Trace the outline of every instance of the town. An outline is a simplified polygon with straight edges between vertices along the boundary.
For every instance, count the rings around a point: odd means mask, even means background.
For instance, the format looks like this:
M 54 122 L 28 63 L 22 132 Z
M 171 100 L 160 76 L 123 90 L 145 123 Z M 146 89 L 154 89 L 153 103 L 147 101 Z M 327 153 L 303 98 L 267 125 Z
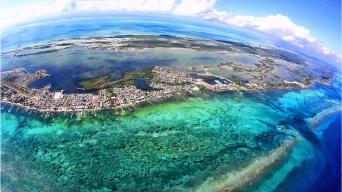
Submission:
M 44 69 L 31 74 L 23 69 L 16 69 L 5 73 L 13 75 L 11 77 L 1 79 L 1 101 L 19 105 L 30 109 L 42 112 L 53 112 L 76 111 L 86 111 L 115 108 L 124 108 L 136 105 L 143 102 L 152 102 L 152 101 L 170 97 L 176 95 L 180 95 L 192 92 L 198 90 L 195 85 L 191 83 L 193 80 L 187 73 L 183 72 L 165 70 L 157 66 L 152 71 L 154 75 L 150 85 L 154 90 L 150 91 L 142 90 L 133 85 L 125 85 L 121 87 L 115 88 L 100 89 L 97 94 L 93 93 L 64 94 L 63 90 L 54 92 L 50 91 L 50 84 L 40 89 L 30 89 L 27 85 L 40 78 L 45 78 L 50 76 Z
M 1 101 L 21 106 L 25 108 L 42 112 L 62 112 L 85 111 L 94 111 L 104 109 L 121 109 L 133 107 L 141 103 L 145 102 L 149 103 L 166 99 L 178 95 L 183 95 L 192 94 L 204 90 L 217 92 L 226 91 L 251 90 L 274 88 L 305 87 L 309 86 L 309 82 L 285 82 L 280 85 L 243 83 L 205 73 L 198 73 L 165 69 L 159 66 L 155 66 L 152 70 L 152 77 L 149 83 L 151 90 L 142 90 L 131 84 L 125 84 L 119 87 L 100 89 L 95 93 L 72 93 L 64 94 L 63 90 L 57 91 L 50 91 L 51 84 L 39 89 L 33 89 L 29 88 L 30 83 L 41 78 L 47 78 L 51 76 L 46 70 L 39 70 L 34 73 L 30 73 L 21 68 L 8 71 L 2 72 L 3 77 L 1 80 Z M 206 82 L 209 78 L 214 79 L 213 83 Z

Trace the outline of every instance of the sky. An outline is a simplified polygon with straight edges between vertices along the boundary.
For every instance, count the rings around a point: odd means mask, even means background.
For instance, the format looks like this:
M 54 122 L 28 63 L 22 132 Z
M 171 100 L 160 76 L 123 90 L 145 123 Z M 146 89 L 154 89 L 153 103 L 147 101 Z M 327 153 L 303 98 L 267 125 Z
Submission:
M 5 28 L 24 22 L 32 21 L 46 17 L 95 11 L 100 12 L 123 12 L 162 13 L 187 17 L 193 17 L 205 20 L 209 20 L 236 27 L 246 28 L 260 32 L 291 44 L 299 48 L 312 50 L 314 52 L 328 56 L 337 60 L 341 59 L 341 0 L 310 0 L 306 1 L 302 0 L 1 0 L 0 13 L 0 27 Z
M 312 35 L 337 52 L 341 53 L 341 0 L 219 0 L 216 5 L 219 9 L 228 10 L 233 13 L 243 15 L 250 15 L 262 17 L 269 15 L 282 14 L 292 19 L 296 24 L 304 26 L 311 31 Z

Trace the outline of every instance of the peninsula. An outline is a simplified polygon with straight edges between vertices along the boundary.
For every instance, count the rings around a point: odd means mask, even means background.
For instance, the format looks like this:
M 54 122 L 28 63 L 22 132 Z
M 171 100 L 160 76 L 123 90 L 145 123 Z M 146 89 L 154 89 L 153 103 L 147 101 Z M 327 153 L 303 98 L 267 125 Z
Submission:
M 165 69 L 159 66 L 129 73 L 125 75 L 123 79 L 111 82 L 105 77 L 101 77 L 80 82 L 80 85 L 85 89 L 96 89 L 97 91 L 93 93 L 73 93 L 64 94 L 63 90 L 57 91 L 50 91 L 51 84 L 39 89 L 33 89 L 29 88 L 29 84 L 41 78 L 49 78 L 51 75 L 45 70 L 39 70 L 34 73 L 31 73 L 22 68 L 18 68 L 10 71 L 6 71 L 1 74 L 4 76 L 1 80 L 1 101 L 18 105 L 28 109 L 35 110 L 42 112 L 57 112 L 90 111 L 105 109 L 120 109 L 133 107 L 143 102 L 149 102 L 158 101 L 178 95 L 184 95 L 196 93 L 203 91 L 212 91 L 216 92 L 227 91 L 252 90 L 257 90 L 275 88 L 282 89 L 299 87 L 304 88 L 311 85 L 311 79 L 306 79 L 302 82 L 290 82 L 286 81 L 278 84 L 266 84 L 244 83 L 207 73 L 200 73 Z M 145 90 L 137 87 L 133 82 L 141 77 L 148 84 L 149 90 Z
M 2 53 L 4 56 L 16 59 L 31 57 L 38 59 L 47 53 L 58 60 L 59 53 L 67 58 L 69 53 L 67 50 L 94 51 L 98 54 L 112 54 L 124 57 L 123 61 L 117 62 L 122 58 L 116 57 L 109 61 L 94 60 L 94 64 L 84 65 L 78 65 L 81 70 L 73 70 L 69 77 L 79 77 L 76 82 L 68 83 L 62 88 L 56 90 L 54 85 L 47 83 L 40 88 L 29 86 L 39 79 L 55 77 L 57 69 L 49 71 L 49 66 L 44 66 L 33 68 L 24 66 L 1 72 L 1 102 L 6 102 L 41 112 L 56 112 L 93 111 L 105 109 L 113 109 L 117 110 L 134 107 L 141 103 L 151 103 L 179 95 L 201 94 L 207 91 L 215 92 L 234 91 L 249 91 L 274 89 L 308 88 L 315 82 L 330 83 L 334 75 L 331 70 L 310 60 L 304 56 L 295 54 L 286 50 L 269 47 L 270 48 L 228 41 L 199 39 L 164 35 L 121 35 L 112 37 L 86 37 L 55 40 L 25 47 Z M 189 62 L 180 56 L 181 64 L 174 59 L 164 60 L 165 53 L 180 54 L 184 51 L 191 55 L 192 60 L 204 59 L 206 62 Z M 133 64 L 131 57 L 133 52 L 139 52 L 139 54 L 147 54 L 151 53 L 151 57 L 135 60 Z M 68 89 L 70 84 L 82 92 L 78 92 L 71 89 L 63 92 L 63 89 Z M 53 81 L 64 81 L 63 76 Z M 58 72 L 63 74 L 66 73 L 62 70 Z M 97 67 L 96 62 L 102 63 Z M 201 56 L 194 53 L 201 52 Z M 208 57 L 214 53 L 215 57 Z M 161 60 L 166 62 L 158 64 Z M 143 61 L 150 58 L 149 62 Z M 162 55 L 153 56 L 158 53 Z

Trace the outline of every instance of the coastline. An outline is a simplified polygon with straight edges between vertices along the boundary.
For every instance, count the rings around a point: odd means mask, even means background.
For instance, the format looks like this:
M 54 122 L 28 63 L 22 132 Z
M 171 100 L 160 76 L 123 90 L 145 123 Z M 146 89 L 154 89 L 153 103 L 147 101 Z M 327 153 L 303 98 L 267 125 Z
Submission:
M 125 109 L 130 109 L 134 108 L 135 109 L 142 105 L 147 105 L 147 106 L 159 103 L 167 102 L 170 99 L 184 96 L 188 97 L 196 92 L 189 92 L 187 93 L 178 93 L 173 95 L 169 95 L 148 100 L 149 99 L 137 101 L 136 103 L 132 104 L 127 104 L 119 106 L 113 107 L 108 107 L 89 109 L 81 109 L 51 110 L 45 110 L 29 107 L 22 104 L 3 100 L 0 100 L 0 106 L 3 103 L 10 105 L 13 105 L 26 111 L 32 111 L 40 113 L 52 113 L 56 114 L 65 113 L 87 113 L 98 112 L 102 111 L 109 110 L 116 113 L 116 114 L 125 113 Z M 132 110 L 127 110 L 130 111 Z
M 5 103 L 19 107 L 25 110 L 30 110 L 42 113 L 88 113 L 101 111 L 105 110 L 109 110 L 116 111 L 116 113 L 119 113 L 118 110 L 124 111 L 122 110 L 126 109 L 135 108 L 141 105 L 145 104 L 149 104 L 163 102 L 171 98 L 181 96 L 187 96 L 195 94 L 196 92 L 200 94 L 206 94 L 202 91 L 207 91 L 215 94 L 216 93 L 221 93 L 233 91 L 233 92 L 248 91 L 253 92 L 258 91 L 262 91 L 273 90 L 270 88 L 256 88 L 250 89 L 243 87 L 242 87 L 238 89 L 237 88 L 233 89 L 232 88 L 226 89 L 213 89 L 210 87 L 205 87 L 205 90 L 198 90 L 180 91 L 167 95 L 158 97 L 156 98 L 140 100 L 130 104 L 122 104 L 119 106 L 100 107 L 91 109 L 86 109 L 82 108 L 78 109 L 58 109 L 56 110 L 52 109 L 48 109 L 46 110 L 27 106 L 20 103 L 13 102 L 4 100 L 0 100 L 0 103 Z M 282 89 L 276 88 L 274 89 L 276 90 L 288 90 L 303 89 L 303 87 L 290 87 Z M 196 84 L 196 86 L 199 86 L 203 84 L 201 84 Z M 312 85 L 309 86 L 304 88 L 310 88 Z

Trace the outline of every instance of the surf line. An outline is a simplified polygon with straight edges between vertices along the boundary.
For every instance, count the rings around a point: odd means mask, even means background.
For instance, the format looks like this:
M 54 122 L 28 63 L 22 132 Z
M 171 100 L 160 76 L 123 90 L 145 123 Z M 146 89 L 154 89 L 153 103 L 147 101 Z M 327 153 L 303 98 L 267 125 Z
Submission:
M 199 192 L 208 192 L 206 191 L 219 192 L 223 191 L 226 192 L 230 192 L 240 190 L 252 183 L 254 181 L 263 176 L 267 170 L 268 170 L 273 166 L 279 161 L 288 155 L 291 151 L 297 140 L 298 139 L 292 139 L 286 141 L 279 147 L 271 151 L 266 155 L 257 158 L 253 160 L 250 164 L 245 167 L 238 170 L 232 171 L 225 174 L 219 178 L 209 178 L 197 187 L 194 191 Z
M 342 111 L 342 109 L 339 105 L 338 107 L 332 107 L 325 109 L 314 116 L 314 117 L 307 119 L 308 126 L 312 129 L 316 131 L 320 131 L 317 129 L 321 129 L 322 126 L 324 126 L 324 122 L 330 120 L 328 119 L 332 118 Z M 325 125 L 328 126 L 330 125 Z M 330 124 L 329 122 L 328 124 Z

